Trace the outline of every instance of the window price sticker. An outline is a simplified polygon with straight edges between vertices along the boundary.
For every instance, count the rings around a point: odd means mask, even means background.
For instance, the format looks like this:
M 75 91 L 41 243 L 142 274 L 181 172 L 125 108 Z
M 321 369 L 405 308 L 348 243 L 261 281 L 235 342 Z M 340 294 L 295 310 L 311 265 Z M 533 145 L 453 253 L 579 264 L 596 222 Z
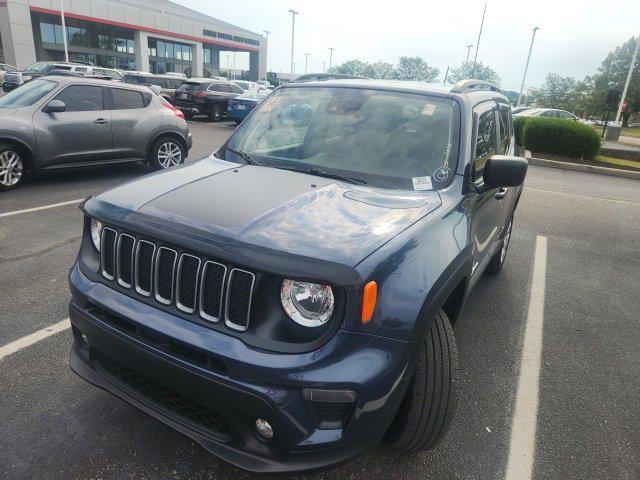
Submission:
M 426 103 L 422 111 L 422 114 L 426 115 L 431 116 L 433 115 L 436 109 L 436 105 L 428 103 Z
M 412 177 L 413 186 L 415 191 L 419 191 L 432 190 L 432 182 L 430 176 L 424 176 L 420 177 Z

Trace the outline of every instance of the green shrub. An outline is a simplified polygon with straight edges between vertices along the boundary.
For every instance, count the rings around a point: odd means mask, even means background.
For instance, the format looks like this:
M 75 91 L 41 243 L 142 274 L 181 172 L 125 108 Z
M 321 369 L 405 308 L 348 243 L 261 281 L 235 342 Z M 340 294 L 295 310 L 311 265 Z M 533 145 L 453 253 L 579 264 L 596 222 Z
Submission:
M 551 153 L 576 158 L 593 159 L 599 152 L 601 141 L 599 135 L 592 127 L 573 120 L 533 117 L 529 117 L 526 122 L 522 131 L 522 142 L 526 149 L 536 153 Z
M 516 145 L 522 146 L 522 132 L 526 122 L 530 117 L 526 117 L 520 116 L 515 118 L 513 122 L 515 137 Z

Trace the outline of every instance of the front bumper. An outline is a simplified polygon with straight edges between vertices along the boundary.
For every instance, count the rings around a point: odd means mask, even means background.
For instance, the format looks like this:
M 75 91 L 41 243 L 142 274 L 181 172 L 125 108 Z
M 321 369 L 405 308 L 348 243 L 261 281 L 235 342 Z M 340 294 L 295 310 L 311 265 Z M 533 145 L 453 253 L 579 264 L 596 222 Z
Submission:
M 163 312 L 98 283 L 91 282 L 76 265 L 70 272 L 70 284 L 73 296 L 69 311 L 75 338 L 70 363 L 72 370 L 89 382 L 108 391 L 195 440 L 210 452 L 242 468 L 257 472 L 281 472 L 306 470 L 327 466 L 349 458 L 379 441 L 398 408 L 406 387 L 408 364 L 413 344 L 381 337 L 353 333 L 340 330 L 331 341 L 315 352 L 292 355 L 276 354 L 249 348 L 242 341 Z M 357 391 L 358 397 L 345 428 L 319 428 L 311 407 L 301 393 L 306 387 Z M 274 438 L 269 442 L 262 441 L 251 428 L 256 418 L 264 418 L 273 426 Z

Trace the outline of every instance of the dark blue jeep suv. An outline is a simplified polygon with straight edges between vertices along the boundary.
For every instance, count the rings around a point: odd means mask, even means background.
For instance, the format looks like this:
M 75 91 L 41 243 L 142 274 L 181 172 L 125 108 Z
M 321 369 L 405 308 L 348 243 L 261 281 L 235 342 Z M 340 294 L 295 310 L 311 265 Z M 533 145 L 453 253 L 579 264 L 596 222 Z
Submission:
M 128 183 L 84 202 L 84 240 L 69 279 L 72 295 L 70 313 L 74 337 L 70 363 L 75 373 L 185 434 L 221 458 L 251 471 L 276 472 L 312 469 L 344 460 L 379 442 L 404 452 L 432 448 L 442 439 L 452 421 L 458 393 L 458 360 L 452 325 L 459 316 L 469 292 L 485 271 L 497 274 L 505 260 L 513 219 L 528 164 L 514 155 L 514 136 L 509 102 L 496 86 L 472 79 L 447 88 L 417 83 L 359 80 L 330 80 L 288 84 L 274 91 L 245 120 L 225 145 L 208 158 Z

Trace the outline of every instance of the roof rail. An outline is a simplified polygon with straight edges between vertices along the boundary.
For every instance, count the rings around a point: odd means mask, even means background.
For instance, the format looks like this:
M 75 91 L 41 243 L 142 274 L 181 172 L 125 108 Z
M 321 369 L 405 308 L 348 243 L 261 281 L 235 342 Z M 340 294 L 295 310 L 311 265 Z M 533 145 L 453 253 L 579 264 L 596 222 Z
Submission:
M 490 82 L 482 80 L 474 79 L 468 79 L 466 80 L 462 80 L 456 83 L 450 92 L 455 93 L 466 93 L 474 91 L 494 91 L 499 93 L 503 93 L 501 89 L 496 85 Z

